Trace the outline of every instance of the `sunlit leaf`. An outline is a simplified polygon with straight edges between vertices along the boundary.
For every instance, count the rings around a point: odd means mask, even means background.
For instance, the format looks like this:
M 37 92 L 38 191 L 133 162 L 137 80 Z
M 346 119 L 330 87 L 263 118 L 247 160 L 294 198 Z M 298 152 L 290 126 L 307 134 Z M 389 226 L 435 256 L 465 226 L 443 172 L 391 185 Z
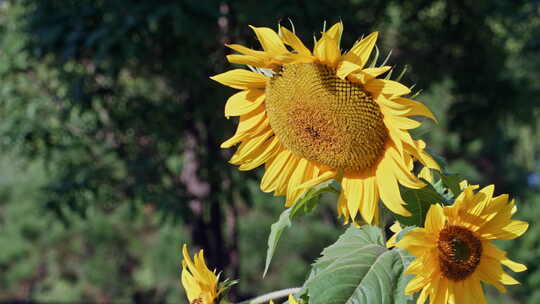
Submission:
M 437 204 L 435 203 L 444 204 L 446 200 L 435 190 L 431 184 L 427 184 L 424 188 L 418 189 L 406 189 L 401 192 L 402 197 L 407 204 L 404 206 L 412 215 L 408 217 L 397 215 L 395 215 L 399 222 L 408 226 L 418 226 L 422 227 L 424 223 L 427 212 L 432 204 Z
M 263 277 L 265 276 L 267 272 L 276 248 L 282 233 L 285 229 L 289 228 L 292 224 L 291 220 L 295 217 L 305 215 L 312 211 L 319 203 L 319 198 L 321 194 L 329 192 L 330 193 L 338 193 L 338 192 L 333 185 L 334 180 L 329 180 L 318 185 L 312 188 L 299 198 L 292 207 L 282 212 L 277 222 L 271 225 L 271 230 L 267 242 L 268 246 L 264 272 Z
M 313 266 L 312 272 L 304 287 L 310 299 L 310 304 L 379 303 L 389 304 L 398 303 L 404 304 L 412 302 L 412 296 L 404 296 L 404 289 L 411 276 L 402 273 L 413 258 L 398 247 L 390 250 L 385 247 L 383 234 L 379 228 L 366 225 L 359 228 L 352 226 L 339 238 L 337 242 L 325 249 L 321 256 Z

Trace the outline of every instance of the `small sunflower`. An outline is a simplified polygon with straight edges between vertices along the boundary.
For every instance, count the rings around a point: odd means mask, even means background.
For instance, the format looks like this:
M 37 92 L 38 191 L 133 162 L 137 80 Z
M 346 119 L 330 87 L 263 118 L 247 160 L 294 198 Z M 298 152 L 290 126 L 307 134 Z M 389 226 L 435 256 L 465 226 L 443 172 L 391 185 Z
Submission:
M 424 151 L 425 142 L 411 138 L 409 131 L 421 125 L 419 121 L 408 118 L 425 116 L 435 120 L 434 116 L 422 103 L 403 97 L 412 91 L 399 82 L 376 78 L 390 70 L 391 66 L 366 67 L 378 36 L 376 32 L 355 43 L 349 51 L 342 53 L 340 43 L 343 27 L 341 22 L 324 31 L 311 52 L 294 33 L 283 27 L 279 27 L 279 34 L 268 28 L 251 26 L 264 50 L 254 50 L 235 44 L 226 46 L 241 53 L 227 56 L 229 62 L 248 65 L 253 70 L 236 69 L 211 77 L 215 81 L 242 91 L 231 96 L 225 106 L 225 117 L 240 116 L 236 134 L 222 144 L 223 149 L 240 143 L 230 162 L 240 166 L 239 170 L 250 170 L 264 164 L 266 170 L 261 182 L 261 189 L 266 192 L 274 191 L 275 195 L 286 195 L 286 207 L 290 206 L 308 189 L 326 180 L 334 178 L 341 180 L 342 190 L 338 203 L 338 214 L 344 216 L 346 222 L 360 214 L 367 223 L 375 222 L 380 198 L 393 213 L 409 216 L 399 192 L 399 184 L 412 188 L 420 188 L 425 185 L 411 172 L 415 158 L 430 168 L 438 169 L 437 163 Z
M 210 271 L 206 265 L 203 250 L 200 250 L 199 253 L 194 255 L 194 261 L 191 260 L 187 247 L 184 243 L 183 250 L 183 255 L 181 281 L 187 295 L 190 304 L 210 304 L 217 303 L 216 301 L 222 290 L 218 290 L 219 275 L 215 275 L 215 271 Z
M 417 303 L 424 303 L 429 296 L 431 304 L 457 303 L 462 304 L 481 304 L 486 302 L 480 281 L 493 285 L 501 292 L 507 291 L 503 285 L 520 284 L 504 271 L 501 264 L 516 272 L 526 271 L 526 266 L 508 259 L 505 252 L 490 244 L 493 239 L 513 239 L 523 234 L 529 226 L 526 222 L 510 219 L 516 210 L 514 201 L 509 202 L 507 193 L 493 198 L 494 186 L 490 185 L 475 193 L 478 186 L 466 186 L 452 206 L 442 207 L 438 205 L 432 205 L 427 215 L 424 228 L 416 228 L 408 232 L 396 246 L 406 250 L 416 257 L 405 272 L 416 275 L 408 284 L 404 294 L 409 295 L 421 290 Z

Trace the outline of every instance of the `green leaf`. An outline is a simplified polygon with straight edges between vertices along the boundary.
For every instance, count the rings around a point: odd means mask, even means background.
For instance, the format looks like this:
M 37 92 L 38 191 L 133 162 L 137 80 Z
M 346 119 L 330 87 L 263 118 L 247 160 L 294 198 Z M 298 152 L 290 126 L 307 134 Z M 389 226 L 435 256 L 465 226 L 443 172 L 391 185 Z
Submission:
M 448 174 L 441 173 L 441 179 L 446 188 L 448 188 L 452 193 L 455 199 L 461 192 L 461 189 L 459 184 L 461 180 L 461 176 L 458 174 L 454 174 L 446 173 Z
M 432 204 L 444 204 L 445 200 L 433 187 L 431 184 L 427 184 L 423 189 L 409 189 L 407 188 L 401 192 L 402 197 L 407 204 L 404 207 L 413 214 L 408 217 L 399 215 L 395 215 L 399 222 L 407 226 L 414 226 L 423 227 L 427 212 Z
M 293 217 L 305 215 L 312 211 L 319 203 L 319 198 L 322 193 L 328 192 L 337 194 L 340 192 L 334 188 L 333 183 L 336 181 L 332 179 L 322 183 L 312 188 L 300 197 L 291 208 L 292 208 L 291 220 Z
M 320 195 L 326 192 L 339 193 L 332 184 L 333 184 L 334 180 L 329 180 L 318 185 L 312 188 L 299 198 L 292 207 L 282 212 L 277 222 L 271 225 L 271 230 L 267 242 L 268 246 L 264 272 L 263 273 L 263 277 L 265 277 L 279 240 L 283 231 L 292 225 L 291 220 L 295 217 L 305 215 L 312 211 L 319 203 L 319 199 Z
M 382 231 L 374 226 L 365 225 L 360 228 L 352 226 L 340 237 L 336 243 L 323 250 L 322 257 L 317 260 L 313 267 L 312 273 L 304 285 L 310 300 L 310 304 L 338 304 L 351 303 L 389 304 L 393 303 L 404 304 L 412 302 L 412 296 L 404 296 L 404 288 L 412 276 L 402 273 L 413 258 L 403 250 L 398 248 L 390 250 L 386 248 Z
M 290 208 L 284 211 L 280 216 L 278 221 L 271 225 L 271 229 L 270 234 L 268 238 L 267 245 L 268 243 L 267 253 L 264 272 L 262 277 L 265 277 L 269 267 L 272 258 L 282 233 L 286 228 L 290 227 L 292 223 L 291 224 L 290 216 L 292 209 Z
M 442 172 L 447 172 L 448 163 L 447 162 L 445 158 L 432 151 L 430 148 L 426 148 L 425 151 L 426 152 L 430 155 L 432 156 L 432 157 L 437 163 L 441 169 Z

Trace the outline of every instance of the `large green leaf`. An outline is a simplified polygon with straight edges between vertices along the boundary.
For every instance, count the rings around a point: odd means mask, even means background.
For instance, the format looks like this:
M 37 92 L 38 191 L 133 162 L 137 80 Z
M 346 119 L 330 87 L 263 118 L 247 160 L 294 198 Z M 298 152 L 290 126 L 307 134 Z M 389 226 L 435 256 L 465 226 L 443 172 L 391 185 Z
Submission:
M 406 189 L 401 192 L 402 197 L 407 204 L 404 207 L 413 214 L 408 217 L 397 215 L 395 215 L 399 222 L 407 226 L 416 226 L 423 227 L 427 212 L 432 204 L 444 204 L 445 200 L 433 187 L 431 184 L 427 184 L 424 188 L 418 189 Z
M 266 275 L 271 261 L 279 240 L 283 231 L 292 225 L 291 220 L 295 217 L 307 214 L 313 210 L 319 203 L 319 199 L 320 195 L 327 192 L 334 193 L 339 193 L 333 186 L 334 180 L 329 180 L 318 185 L 312 188 L 299 198 L 291 208 L 285 210 L 280 216 L 277 222 L 271 225 L 271 231 L 267 242 L 268 246 L 264 272 L 263 277 Z
M 413 258 L 404 251 L 398 248 L 390 250 L 385 247 L 383 235 L 380 229 L 376 227 L 366 225 L 359 228 L 352 226 L 339 238 L 337 242 L 325 249 L 314 265 L 310 276 L 304 285 L 310 300 L 310 304 L 343 304 L 347 303 L 392 304 L 405 304 L 412 302 L 412 296 L 405 296 L 403 292 L 405 287 L 411 276 L 402 273 Z

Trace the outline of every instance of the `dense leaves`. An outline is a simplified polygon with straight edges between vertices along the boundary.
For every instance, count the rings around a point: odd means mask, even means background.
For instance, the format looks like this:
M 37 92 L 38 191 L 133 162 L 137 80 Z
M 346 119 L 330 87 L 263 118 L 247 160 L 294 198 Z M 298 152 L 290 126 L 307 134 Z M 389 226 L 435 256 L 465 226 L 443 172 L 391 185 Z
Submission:
M 404 288 L 411 277 L 402 273 L 413 258 L 404 251 L 396 248 L 390 250 L 385 247 L 384 238 L 380 229 L 376 227 L 366 225 L 359 228 L 352 226 L 340 237 L 338 241 L 324 250 L 321 257 L 315 263 L 310 277 L 304 286 L 309 296 L 309 303 L 318 304 L 316 303 L 326 304 L 333 303 L 337 304 L 350 303 L 383 303 L 387 304 L 396 303 L 404 304 L 411 303 L 412 297 L 404 296 Z

